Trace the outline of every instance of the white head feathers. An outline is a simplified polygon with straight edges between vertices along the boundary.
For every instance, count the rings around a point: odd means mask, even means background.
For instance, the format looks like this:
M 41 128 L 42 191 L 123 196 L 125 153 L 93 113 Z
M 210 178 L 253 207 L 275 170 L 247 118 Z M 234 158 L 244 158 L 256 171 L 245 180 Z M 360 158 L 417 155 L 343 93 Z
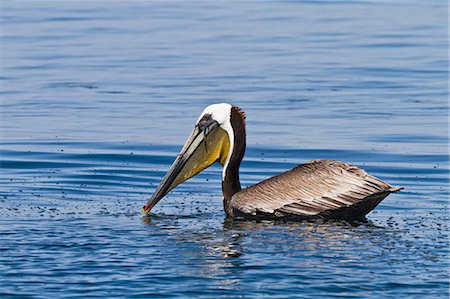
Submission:
M 197 123 L 204 117 L 202 116 L 209 114 L 213 120 L 217 121 L 221 128 L 227 132 L 229 137 L 230 145 L 229 151 L 225 162 L 223 168 L 223 178 L 224 180 L 226 170 L 234 147 L 234 132 L 231 123 L 231 113 L 232 105 L 225 103 L 221 103 L 217 104 L 213 104 L 206 107 L 198 119 Z

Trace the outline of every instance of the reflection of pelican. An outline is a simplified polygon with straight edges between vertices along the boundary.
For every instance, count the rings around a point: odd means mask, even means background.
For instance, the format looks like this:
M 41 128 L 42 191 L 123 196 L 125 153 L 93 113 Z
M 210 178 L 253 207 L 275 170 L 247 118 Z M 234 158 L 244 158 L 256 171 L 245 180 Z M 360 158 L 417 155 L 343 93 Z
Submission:
M 373 209 L 389 194 L 400 190 L 370 175 L 353 165 L 332 160 L 317 160 L 297 166 L 293 169 L 268 179 L 248 188 L 241 190 L 239 178 L 239 168 L 245 152 L 246 140 L 244 114 L 240 109 L 232 105 L 223 103 L 207 106 L 200 116 L 189 138 L 168 172 L 142 211 L 146 215 L 159 200 L 175 187 L 198 173 L 217 161 L 223 165 L 222 185 L 223 197 L 223 203 L 226 214 L 231 217 L 293 218 L 303 219 L 318 218 L 345 219 L 349 220 L 360 219 Z

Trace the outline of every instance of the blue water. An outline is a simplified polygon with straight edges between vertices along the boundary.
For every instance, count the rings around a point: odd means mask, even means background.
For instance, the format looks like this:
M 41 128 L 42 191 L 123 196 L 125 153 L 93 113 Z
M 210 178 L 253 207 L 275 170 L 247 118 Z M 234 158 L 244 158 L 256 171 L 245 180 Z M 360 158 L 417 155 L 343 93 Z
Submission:
M 448 34 L 447 1 L 330 1 L 234 2 L 78 1 L 74 2 L 3 1 L 1 5 L 0 298 L 111 297 L 296 298 L 449 298 Z M 343 222 L 313 223 L 230 221 L 225 219 L 221 201 L 221 168 L 216 165 L 175 189 L 156 206 L 150 219 L 142 219 L 139 212 L 178 153 L 202 109 L 209 104 L 226 101 L 241 107 L 247 114 L 248 147 L 241 170 L 242 185 L 248 186 L 310 159 L 329 158 L 351 162 L 396 186 L 405 186 L 405 191 L 388 196 L 367 218 L 369 222 L 354 226 Z

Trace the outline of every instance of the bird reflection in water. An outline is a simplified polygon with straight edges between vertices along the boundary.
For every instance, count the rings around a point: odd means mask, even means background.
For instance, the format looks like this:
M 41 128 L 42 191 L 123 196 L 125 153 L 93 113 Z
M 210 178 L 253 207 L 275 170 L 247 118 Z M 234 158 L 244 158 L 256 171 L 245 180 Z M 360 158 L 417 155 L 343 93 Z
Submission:
M 175 257 L 175 262 L 180 261 L 187 262 L 195 267 L 185 267 L 191 270 L 182 273 L 186 277 L 211 279 L 211 288 L 232 291 L 237 291 L 245 287 L 245 278 L 250 270 L 264 273 L 280 266 L 291 275 L 301 275 L 301 269 L 323 267 L 324 263 L 340 263 L 344 265 L 359 265 L 361 261 L 360 251 L 374 257 L 387 250 L 396 250 L 400 244 L 399 232 L 395 232 L 387 228 L 379 227 L 370 222 L 354 223 L 349 223 L 342 221 L 327 222 L 319 221 L 290 222 L 277 220 L 245 220 L 221 219 L 217 213 L 208 214 L 179 216 L 169 215 L 155 215 L 143 217 L 143 222 L 154 230 L 165 231 L 164 243 L 160 246 L 172 248 L 171 252 L 176 252 L 175 256 L 169 254 L 169 258 Z M 391 244 L 389 249 L 382 245 L 387 243 Z M 392 247 L 392 243 L 397 246 Z

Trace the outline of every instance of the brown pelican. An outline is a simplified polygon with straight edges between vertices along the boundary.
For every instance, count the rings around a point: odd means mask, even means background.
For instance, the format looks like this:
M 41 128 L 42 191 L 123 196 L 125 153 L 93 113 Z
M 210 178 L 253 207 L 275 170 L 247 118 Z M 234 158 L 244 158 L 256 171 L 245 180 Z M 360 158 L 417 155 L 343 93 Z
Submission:
M 403 188 L 394 187 L 383 181 L 368 174 L 354 165 L 332 160 L 315 160 L 298 166 L 290 170 L 265 180 L 248 188 L 242 189 L 239 179 L 239 168 L 244 155 L 246 144 L 245 115 L 239 108 L 226 103 L 207 106 L 198 119 L 190 136 L 168 172 L 142 210 L 144 216 L 171 190 L 176 186 L 194 176 L 217 161 L 223 166 L 222 181 L 223 203 L 224 209 L 228 217 L 253 218 L 338 219 L 354 220 L 362 219 L 388 195 Z

